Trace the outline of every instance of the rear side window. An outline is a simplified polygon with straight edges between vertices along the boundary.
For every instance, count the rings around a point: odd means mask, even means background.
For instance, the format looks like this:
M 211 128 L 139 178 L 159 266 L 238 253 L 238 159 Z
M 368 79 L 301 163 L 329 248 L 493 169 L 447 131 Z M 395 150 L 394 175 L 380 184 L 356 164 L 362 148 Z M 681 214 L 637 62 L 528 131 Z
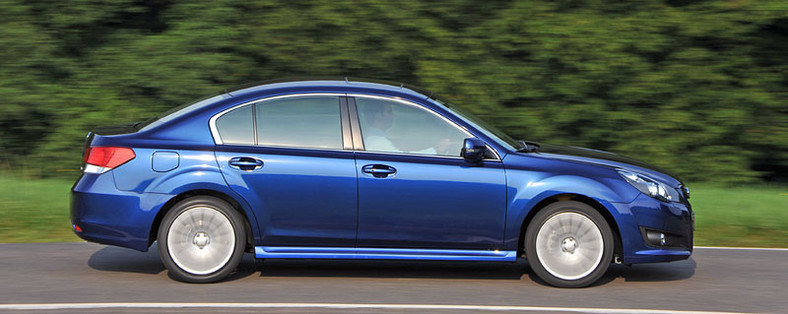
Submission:
M 256 103 L 257 135 L 258 145 L 267 146 L 278 146 L 305 147 L 327 149 L 342 149 L 342 133 L 339 100 L 338 96 L 306 96 L 302 97 L 285 98 Z
M 253 145 L 254 141 L 253 113 L 253 109 L 251 105 L 247 105 L 228 112 L 223 115 L 216 120 L 216 128 L 223 143 L 228 144 Z
M 232 110 L 217 118 L 215 122 L 216 130 L 223 144 L 316 148 L 325 149 L 342 149 L 342 132 L 339 99 L 337 96 L 304 96 L 269 100 L 244 106 Z

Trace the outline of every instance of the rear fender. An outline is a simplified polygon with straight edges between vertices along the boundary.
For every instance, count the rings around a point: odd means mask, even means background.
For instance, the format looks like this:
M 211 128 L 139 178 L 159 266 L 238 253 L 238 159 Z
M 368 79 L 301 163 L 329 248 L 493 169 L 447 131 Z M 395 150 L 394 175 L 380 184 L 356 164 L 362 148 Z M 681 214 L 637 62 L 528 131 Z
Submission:
M 223 194 L 233 199 L 241 208 L 242 214 L 248 218 L 252 233 L 256 240 L 259 233 L 257 219 L 250 205 L 239 195 L 228 187 L 222 175 L 217 167 L 205 167 L 205 165 L 193 165 L 180 168 L 166 173 L 158 177 L 150 183 L 145 191 L 147 193 L 152 193 L 172 195 L 172 199 L 186 193 L 199 190 L 207 190 Z

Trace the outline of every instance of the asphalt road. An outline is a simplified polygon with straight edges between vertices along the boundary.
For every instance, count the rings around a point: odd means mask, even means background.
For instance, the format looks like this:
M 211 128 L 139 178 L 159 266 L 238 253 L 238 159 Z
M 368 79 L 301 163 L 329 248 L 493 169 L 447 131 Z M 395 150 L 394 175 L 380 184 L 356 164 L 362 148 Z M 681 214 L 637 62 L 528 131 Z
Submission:
M 514 264 L 485 263 L 405 262 L 371 261 L 268 260 L 255 263 L 249 253 L 231 280 L 213 284 L 183 284 L 169 278 L 155 247 L 147 253 L 88 243 L 58 243 L 54 244 L 0 244 L 0 311 L 83 313 L 85 308 L 22 309 L 8 306 L 13 304 L 102 303 L 86 310 L 117 312 L 257 312 L 261 311 L 293 313 L 323 312 L 334 313 L 379 313 L 386 312 L 409 313 L 475 313 L 489 309 L 468 307 L 426 308 L 422 305 L 488 305 L 521 306 L 508 310 L 565 311 L 604 309 L 625 309 L 748 312 L 788 312 L 788 250 L 761 250 L 697 249 L 690 260 L 670 263 L 627 266 L 614 265 L 605 278 L 595 286 L 581 289 L 560 289 L 547 286 L 535 279 L 525 261 Z M 158 308 L 148 303 L 231 303 L 256 304 L 257 308 L 222 306 L 215 308 Z M 149 304 L 143 308 L 102 308 L 104 303 Z M 354 304 L 388 304 L 394 307 L 353 308 Z M 310 305 L 315 304 L 350 304 L 346 307 Z M 269 307 L 272 303 L 287 303 L 293 306 Z M 396 305 L 419 305 L 411 308 Z

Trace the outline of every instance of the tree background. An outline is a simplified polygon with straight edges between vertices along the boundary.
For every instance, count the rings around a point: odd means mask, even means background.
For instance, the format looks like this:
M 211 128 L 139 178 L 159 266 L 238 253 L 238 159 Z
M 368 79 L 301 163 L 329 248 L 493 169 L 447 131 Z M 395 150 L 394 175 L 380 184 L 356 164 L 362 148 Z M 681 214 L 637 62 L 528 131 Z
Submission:
M 440 96 L 465 108 L 518 138 L 547 143 L 583 146 L 630 155 L 669 170 L 690 182 L 709 181 L 728 184 L 764 182 L 788 184 L 788 2 L 781 0 L 687 0 L 637 1 L 605 0 L 477 1 L 373 0 L 257 1 L 219 0 L 207 2 L 158 0 L 70 1 L 32 0 L 0 0 L 0 168 L 33 177 L 77 177 L 85 134 L 91 127 L 139 121 L 187 101 L 245 82 L 296 76 L 347 76 L 400 81 L 430 89 Z

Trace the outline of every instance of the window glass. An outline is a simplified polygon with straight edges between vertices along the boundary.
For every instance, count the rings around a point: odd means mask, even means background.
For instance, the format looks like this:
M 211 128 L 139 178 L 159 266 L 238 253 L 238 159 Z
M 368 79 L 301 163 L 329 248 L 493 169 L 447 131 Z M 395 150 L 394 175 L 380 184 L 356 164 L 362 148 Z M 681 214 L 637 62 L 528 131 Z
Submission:
M 137 125 L 134 127 L 140 130 L 148 130 L 170 121 L 176 118 L 197 110 L 209 105 L 211 105 L 225 98 L 225 96 L 221 94 L 207 97 L 172 108 Z
M 233 144 L 254 145 L 254 138 L 252 106 L 248 105 L 233 110 L 224 114 L 216 120 L 216 127 L 221 139 L 224 144 Z
M 286 98 L 256 103 L 258 145 L 273 146 L 307 147 L 329 149 L 342 149 L 342 134 L 339 102 L 339 98 L 335 96 L 306 96 L 302 97 Z
M 471 114 L 460 107 L 441 100 L 435 99 L 434 101 L 442 105 L 450 111 L 461 118 L 464 118 L 465 122 L 471 125 L 481 132 L 495 141 L 500 145 L 510 150 L 517 150 L 521 149 L 522 144 L 515 140 L 505 133 L 483 120 Z
M 430 111 L 420 107 L 387 100 L 358 97 L 356 101 L 359 113 L 360 122 L 365 149 L 369 151 L 376 151 L 451 156 L 460 156 L 461 149 L 465 138 L 470 137 L 466 132 Z

